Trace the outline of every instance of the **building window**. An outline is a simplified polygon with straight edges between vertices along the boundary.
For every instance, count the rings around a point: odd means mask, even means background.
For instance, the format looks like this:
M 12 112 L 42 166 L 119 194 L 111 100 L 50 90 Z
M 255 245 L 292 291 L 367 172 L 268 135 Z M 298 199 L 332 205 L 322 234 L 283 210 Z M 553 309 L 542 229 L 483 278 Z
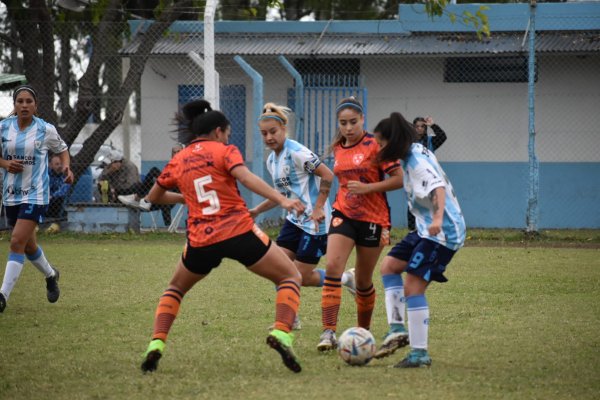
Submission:
M 444 68 L 444 82 L 453 83 L 464 83 L 471 82 L 486 83 L 509 82 L 528 82 L 528 59 L 524 56 L 517 56 L 515 57 L 460 57 L 446 58 Z M 537 81 L 537 69 L 536 67 L 535 81 Z
M 361 86 L 360 77 L 360 59 L 346 59 L 342 58 L 326 59 L 318 58 L 320 59 L 298 59 L 294 60 L 294 66 L 298 72 L 302 75 L 304 85 L 308 87 L 356 87 Z

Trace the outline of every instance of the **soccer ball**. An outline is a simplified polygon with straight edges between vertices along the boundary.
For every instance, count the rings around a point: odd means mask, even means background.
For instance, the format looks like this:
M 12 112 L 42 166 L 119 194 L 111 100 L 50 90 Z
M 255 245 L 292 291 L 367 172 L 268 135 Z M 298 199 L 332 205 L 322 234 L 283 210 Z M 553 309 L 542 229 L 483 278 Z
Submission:
M 344 331 L 339 338 L 338 345 L 338 352 L 341 358 L 347 363 L 354 366 L 360 366 L 365 365 L 370 362 L 374 355 L 376 350 L 375 340 L 371 332 L 361 327 L 353 327 Z

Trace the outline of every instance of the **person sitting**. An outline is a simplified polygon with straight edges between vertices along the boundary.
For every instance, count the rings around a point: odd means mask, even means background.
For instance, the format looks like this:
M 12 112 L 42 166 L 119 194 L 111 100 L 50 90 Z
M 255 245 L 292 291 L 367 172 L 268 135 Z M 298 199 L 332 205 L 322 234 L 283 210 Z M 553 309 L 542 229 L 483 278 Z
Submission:
M 49 164 L 49 190 L 50 202 L 45 217 L 58 219 L 63 218 L 65 213 L 64 206 L 64 201 L 70 189 L 71 185 L 65 182 L 65 176 L 63 173 L 63 168 L 60 156 L 56 154 L 51 156 Z

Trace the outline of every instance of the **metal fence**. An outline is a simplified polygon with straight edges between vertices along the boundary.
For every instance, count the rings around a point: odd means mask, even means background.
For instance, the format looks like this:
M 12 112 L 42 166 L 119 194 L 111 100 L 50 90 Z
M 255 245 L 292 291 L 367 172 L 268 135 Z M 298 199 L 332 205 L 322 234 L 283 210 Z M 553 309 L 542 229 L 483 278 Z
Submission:
M 266 154 L 256 125 L 255 103 L 276 102 L 294 109 L 288 134 L 323 156 L 336 131 L 335 106 L 343 96 L 354 95 L 365 105 L 367 130 L 396 110 L 409 120 L 430 115 L 448 137 L 436 153 L 454 185 L 469 227 L 528 228 L 532 195 L 537 206 L 533 228 L 600 228 L 600 214 L 596 209 L 600 196 L 599 176 L 600 170 L 600 49 L 597 31 L 546 31 L 535 34 L 534 86 L 529 86 L 529 36 L 524 32 L 498 32 L 481 42 L 472 34 L 446 32 L 413 34 L 281 32 L 244 31 L 221 28 L 216 35 L 215 65 L 220 85 L 220 107 L 232 120 L 232 142 L 240 148 L 251 166 L 270 182 L 262 167 Z M 141 178 L 153 168 L 163 168 L 177 140 L 172 117 L 183 103 L 203 95 L 204 73 L 189 51 L 203 55 L 203 31 L 193 21 L 183 31 L 158 37 L 152 54 L 147 60 L 139 87 L 131 97 L 124 121 L 106 141 L 137 167 Z M 104 64 L 97 121 L 93 117 L 74 143 L 82 143 L 105 117 L 111 82 L 120 81 L 135 58 L 140 35 L 126 38 L 118 64 Z M 96 155 L 86 187 L 75 190 L 71 201 L 103 202 L 97 179 L 102 154 Z M 389 194 L 394 227 L 406 225 L 406 206 L 402 190 Z M 540 188 L 532 193 L 531 150 L 540 164 L 536 173 Z M 142 226 L 168 226 L 157 213 L 155 218 L 143 214 Z M 240 57 L 262 80 L 260 90 L 256 92 L 257 81 L 239 64 Z M 77 51 L 84 59 L 85 41 L 75 41 Z M 277 218 L 277 211 L 268 216 Z

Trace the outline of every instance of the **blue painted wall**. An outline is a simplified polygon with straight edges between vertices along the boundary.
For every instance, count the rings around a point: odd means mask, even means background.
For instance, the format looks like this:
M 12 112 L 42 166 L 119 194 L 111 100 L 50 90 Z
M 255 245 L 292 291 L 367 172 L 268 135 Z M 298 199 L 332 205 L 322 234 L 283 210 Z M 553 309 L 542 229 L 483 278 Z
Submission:
M 525 219 L 527 207 L 528 169 L 527 163 L 509 162 L 447 162 L 442 164 L 454 187 L 463 211 L 468 227 L 497 228 L 525 228 L 526 224 Z M 600 214 L 598 207 L 600 200 L 600 163 L 540 163 L 539 229 L 573 228 L 600 228 Z M 392 209 L 392 226 L 397 227 L 406 227 L 406 200 L 403 189 L 388 193 L 388 201 Z M 162 168 L 167 162 L 143 162 L 142 173 L 146 172 L 152 167 Z M 266 214 L 268 219 L 277 219 L 281 214 L 281 210 L 277 208 Z M 249 193 L 243 186 L 239 185 L 241 193 L 251 206 Z M 142 214 L 142 227 L 149 227 L 144 218 Z M 269 177 L 263 177 L 267 182 L 271 182 Z M 332 202 L 336 193 L 331 193 Z M 157 220 L 162 220 L 159 214 Z

